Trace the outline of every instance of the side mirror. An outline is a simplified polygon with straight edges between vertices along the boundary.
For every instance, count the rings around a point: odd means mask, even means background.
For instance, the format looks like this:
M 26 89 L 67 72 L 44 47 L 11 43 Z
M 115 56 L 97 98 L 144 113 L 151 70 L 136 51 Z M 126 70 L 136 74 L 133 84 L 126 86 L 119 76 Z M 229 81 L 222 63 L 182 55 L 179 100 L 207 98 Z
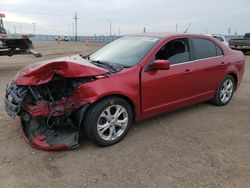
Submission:
M 167 60 L 156 60 L 152 65 L 153 69 L 156 70 L 166 70 L 170 69 L 170 62 Z

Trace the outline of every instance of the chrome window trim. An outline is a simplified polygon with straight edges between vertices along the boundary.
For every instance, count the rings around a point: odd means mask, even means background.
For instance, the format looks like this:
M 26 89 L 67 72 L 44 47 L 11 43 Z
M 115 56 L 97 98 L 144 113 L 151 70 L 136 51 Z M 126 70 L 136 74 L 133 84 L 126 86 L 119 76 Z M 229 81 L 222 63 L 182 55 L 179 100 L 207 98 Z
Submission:
M 170 67 L 184 64 L 192 63 L 198 61 L 206 60 L 213 59 L 221 57 L 223 57 L 223 55 L 219 55 L 221 56 L 217 56 L 206 58 L 194 60 L 181 63 L 173 64 L 172 66 L 170 63 Z

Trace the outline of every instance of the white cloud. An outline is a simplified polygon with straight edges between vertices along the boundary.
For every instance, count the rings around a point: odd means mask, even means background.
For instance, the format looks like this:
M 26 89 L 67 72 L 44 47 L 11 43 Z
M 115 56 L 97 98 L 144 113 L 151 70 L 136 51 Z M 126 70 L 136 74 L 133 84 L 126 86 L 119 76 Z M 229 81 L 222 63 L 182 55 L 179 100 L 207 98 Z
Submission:
M 32 17 L 27 17 L 21 16 L 17 14 L 12 13 L 8 13 L 4 16 L 6 16 L 5 21 L 11 22 L 24 23 L 31 23 L 35 22 L 35 19 L 30 18 Z
M 17 22 L 36 22 L 37 26 L 37 32 L 49 34 L 57 33 L 68 34 L 70 29 L 69 24 L 72 26 L 74 13 L 77 10 L 79 19 L 78 22 L 79 34 L 105 34 L 109 33 L 109 26 L 108 19 L 112 20 L 113 30 L 117 35 L 119 26 L 123 34 L 126 33 L 142 32 L 144 25 L 150 31 L 175 31 L 175 24 L 178 23 L 178 30 L 183 31 L 192 21 L 191 32 L 202 33 L 208 30 L 210 33 L 227 33 L 227 28 L 231 27 L 232 30 L 236 30 L 240 33 L 249 32 L 250 15 L 249 17 L 250 7 L 249 0 L 212 0 L 208 1 L 194 0 L 108 0 L 75 0 L 71 1 L 65 0 L 56 0 L 52 1 L 46 0 L 41 1 L 29 0 L 24 0 L 20 1 L 14 0 L 0 0 L 0 8 L 7 11 L 12 14 L 10 18 L 6 14 L 6 20 L 14 20 Z M 28 31 L 32 32 L 32 27 L 27 27 Z

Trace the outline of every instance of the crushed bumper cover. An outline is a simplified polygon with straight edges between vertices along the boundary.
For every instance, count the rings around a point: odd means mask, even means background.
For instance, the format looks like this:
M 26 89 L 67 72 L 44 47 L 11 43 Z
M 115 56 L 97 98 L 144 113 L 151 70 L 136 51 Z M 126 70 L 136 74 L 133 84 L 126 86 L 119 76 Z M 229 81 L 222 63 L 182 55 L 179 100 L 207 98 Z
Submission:
M 62 126 L 51 128 L 47 127 L 46 118 L 42 117 L 32 117 L 27 111 L 23 110 L 23 106 L 22 103 L 28 90 L 24 87 L 16 86 L 15 84 L 11 84 L 13 85 L 7 86 L 5 100 L 4 98 L 5 109 L 7 113 L 10 117 L 15 118 L 16 116 L 20 116 L 21 122 L 21 129 L 22 135 L 26 142 L 35 148 L 43 150 L 64 150 L 73 149 L 79 146 L 79 136 L 81 124 L 86 110 L 90 104 L 89 102 L 85 104 L 77 110 L 77 114 L 78 120 L 75 125 L 69 124 L 66 122 L 59 124 Z
M 21 119 L 22 135 L 27 143 L 28 143 L 33 147 L 38 149 L 47 150 L 62 150 L 73 149 L 79 146 L 79 134 L 78 130 L 69 129 L 67 130 L 64 129 L 60 130 L 56 130 L 50 129 L 45 126 L 41 125 L 41 124 L 38 120 L 34 119 L 28 122 Z

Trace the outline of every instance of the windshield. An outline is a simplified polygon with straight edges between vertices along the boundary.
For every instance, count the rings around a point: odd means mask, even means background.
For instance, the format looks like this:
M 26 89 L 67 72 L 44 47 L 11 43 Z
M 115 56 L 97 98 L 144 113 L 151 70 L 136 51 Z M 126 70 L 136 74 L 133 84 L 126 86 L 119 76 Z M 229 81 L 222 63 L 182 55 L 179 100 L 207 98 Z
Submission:
M 93 61 L 108 62 L 106 63 L 120 65 L 124 67 L 131 67 L 140 62 L 145 56 L 159 41 L 160 40 L 158 38 L 146 37 L 127 36 L 129 37 L 123 37 L 112 42 L 97 51 L 91 55 L 90 55 L 89 59 Z

